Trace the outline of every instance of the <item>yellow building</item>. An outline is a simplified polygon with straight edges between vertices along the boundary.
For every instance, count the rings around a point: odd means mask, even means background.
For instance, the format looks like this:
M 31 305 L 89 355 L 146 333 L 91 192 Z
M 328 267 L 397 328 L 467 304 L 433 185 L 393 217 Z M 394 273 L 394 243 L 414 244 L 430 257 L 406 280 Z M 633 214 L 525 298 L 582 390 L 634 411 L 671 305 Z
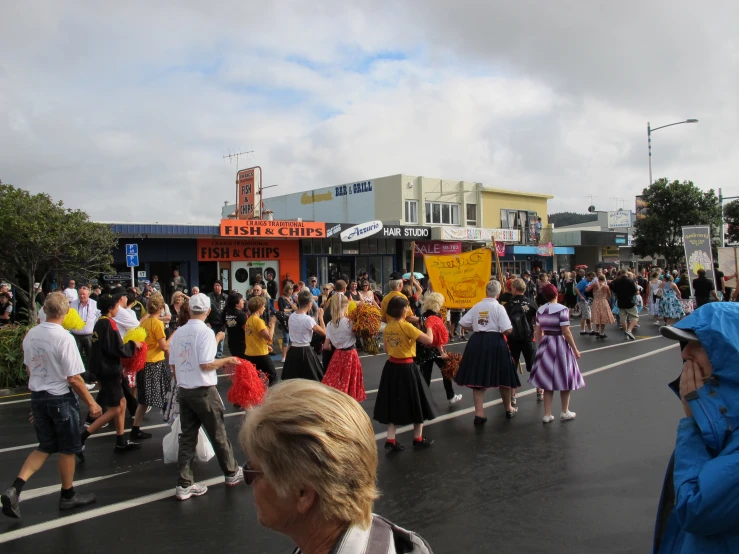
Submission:
M 504 228 L 530 231 L 535 228 L 537 218 L 541 218 L 543 227 L 548 227 L 548 212 L 547 201 L 553 199 L 552 195 L 522 192 L 491 188 L 481 187 L 480 194 L 482 205 L 483 227 L 490 228 Z M 521 243 L 530 242 L 522 239 Z

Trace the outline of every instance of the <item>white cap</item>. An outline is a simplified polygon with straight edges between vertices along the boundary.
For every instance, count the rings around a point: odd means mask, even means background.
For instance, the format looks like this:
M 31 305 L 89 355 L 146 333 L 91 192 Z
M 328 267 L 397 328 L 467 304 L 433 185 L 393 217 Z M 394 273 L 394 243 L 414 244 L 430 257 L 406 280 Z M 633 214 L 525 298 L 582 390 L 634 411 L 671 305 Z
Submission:
M 201 314 L 206 312 L 210 309 L 211 305 L 210 300 L 207 295 L 200 293 L 201 294 L 196 294 L 190 297 L 189 302 L 189 307 L 192 312 L 196 314 Z

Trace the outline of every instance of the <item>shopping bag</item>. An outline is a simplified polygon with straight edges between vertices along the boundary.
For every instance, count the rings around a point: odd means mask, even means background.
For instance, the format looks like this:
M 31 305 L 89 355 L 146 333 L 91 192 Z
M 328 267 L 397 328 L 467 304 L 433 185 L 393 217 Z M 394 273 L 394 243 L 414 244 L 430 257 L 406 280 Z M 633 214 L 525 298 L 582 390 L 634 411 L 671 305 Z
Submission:
M 163 439 L 162 445 L 163 447 L 163 460 L 165 464 L 177 462 L 179 450 L 179 436 L 181 432 L 180 417 L 176 417 L 173 422 L 170 431 Z
M 207 436 L 201 427 L 199 430 L 198 441 L 196 449 L 196 457 L 198 461 L 203 462 L 207 462 L 212 459 L 215 455 L 214 450 Z

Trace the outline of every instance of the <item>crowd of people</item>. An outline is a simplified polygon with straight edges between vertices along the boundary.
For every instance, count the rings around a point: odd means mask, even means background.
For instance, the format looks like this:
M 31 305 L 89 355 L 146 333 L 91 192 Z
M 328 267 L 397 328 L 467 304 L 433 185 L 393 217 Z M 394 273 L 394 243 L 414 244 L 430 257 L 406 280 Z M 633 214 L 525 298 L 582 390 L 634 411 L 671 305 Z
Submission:
M 684 370 L 678 387 L 689 422 L 680 424 L 678 437 L 690 435 L 693 442 L 708 440 L 695 428 L 716 423 L 706 409 L 698 422 L 690 408 L 699 391 L 718 387 L 710 378 L 726 375 L 728 360 L 720 351 L 736 330 L 736 305 L 707 305 L 721 297 L 699 276 L 692 288 L 709 298 L 687 308 L 683 296 L 687 278 L 656 269 L 648 281 L 623 269 L 615 274 L 602 271 L 548 275 L 507 275 L 503 282 L 491 278 L 485 287 L 485 298 L 454 319 L 444 310 L 445 296 L 394 273 L 390 277 L 388 294 L 382 295 L 363 281 L 340 280 L 319 288 L 315 277 L 299 283 L 285 282 L 276 302 L 262 283 L 255 283 L 247 298 L 215 281 L 212 293 L 175 291 L 169 306 L 156 288 L 99 290 L 72 282 L 62 291 L 46 295 L 37 327 L 30 330 L 23 343 L 25 364 L 28 368 L 32 419 L 40 445 L 28 458 L 12 485 L 0 497 L 4 515 L 20 518 L 19 498 L 27 481 L 56 452 L 62 484 L 59 508 L 63 511 L 95 502 L 95 496 L 74 491 L 75 458 L 84 463 L 85 440 L 108 424 L 115 429 L 115 452 L 133 451 L 153 435 L 140 430 L 144 415 L 152 408 L 164 410 L 169 399 L 177 398 L 181 428 L 175 494 L 179 501 L 207 493 L 207 487 L 195 480 L 192 468 L 201 427 L 207 432 L 228 487 L 244 481 L 254 486 L 256 504 L 298 487 L 307 473 L 313 476 L 310 486 L 301 490 L 299 517 L 281 529 L 299 544 L 315 539 L 304 532 L 320 518 L 332 524 L 323 528 L 329 541 L 378 527 L 416 552 L 431 552 L 424 539 L 370 513 L 376 493 L 377 452 L 371 422 L 358 403 L 366 399 L 362 368 L 350 314 L 362 302 L 379 308 L 383 322 L 382 338 L 388 358 L 383 368 L 372 418 L 388 427 L 384 447 L 389 453 L 405 450 L 397 437 L 398 426 L 413 425 L 413 449 L 430 448 L 435 442 L 424 434 L 424 424 L 435 417 L 438 410 L 429 390 L 434 364 L 443 371 L 452 361 L 446 347 L 455 335 L 472 332 L 455 373 L 442 372 L 447 401 L 453 405 L 463 397 L 453 387 L 471 388 L 476 426 L 485 425 L 484 391 L 498 388 L 506 419 L 515 418 L 523 364 L 544 408 L 543 424 L 552 423 L 554 394 L 559 391 L 562 423 L 577 418 L 570 408 L 571 393 L 586 385 L 577 363 L 581 355 L 570 329 L 571 308 L 578 307 L 581 333 L 606 339 L 606 326 L 618 322 L 627 340 L 633 340 L 641 308 L 668 325 L 661 329 L 666 337 L 680 340 L 692 376 Z M 243 468 L 238 465 L 224 425 L 224 404 L 217 390 L 217 370 L 238 365 L 240 359 L 249 361 L 265 375 L 270 389 L 263 404 L 249 411 L 239 439 L 250 460 Z M 670 473 L 688 488 L 666 488 L 673 504 L 662 504 L 656 539 L 661 545 L 679 540 L 702 544 L 708 539 L 694 536 L 674 514 L 686 504 L 699 476 L 715 458 L 677 450 Z M 145 367 L 133 377 L 124 372 L 122 360 L 133 358 L 146 343 Z M 76 308 L 85 326 L 69 333 L 60 326 L 70 307 Z M 331 458 L 334 464 L 324 469 L 332 483 L 305 468 L 317 460 Z M 127 332 L 138 327 L 145 329 L 145 340 L 123 342 Z M 729 453 L 734 441 L 722 439 L 711 451 Z M 351 491 L 342 489 L 341 474 L 351 466 Z M 81 427 L 79 400 L 88 405 L 88 421 Z M 279 375 L 272 356 L 276 348 L 285 363 Z M 347 458 L 325 456 L 317 449 L 333 448 Z M 130 435 L 125 437 L 126 412 L 134 419 Z M 330 441 L 313 440 L 330 425 Z M 283 344 L 276 345 L 276 327 L 280 327 Z M 277 522 L 265 520 L 263 524 L 277 529 Z M 224 356 L 224 340 L 231 356 Z M 89 391 L 98 386 L 96 399 Z

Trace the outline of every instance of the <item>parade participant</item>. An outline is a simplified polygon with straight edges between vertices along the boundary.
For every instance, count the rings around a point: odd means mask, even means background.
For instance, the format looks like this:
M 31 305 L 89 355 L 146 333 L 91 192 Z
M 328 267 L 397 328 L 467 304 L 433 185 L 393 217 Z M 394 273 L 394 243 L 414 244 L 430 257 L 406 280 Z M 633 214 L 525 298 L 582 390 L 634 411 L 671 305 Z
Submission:
M 356 349 L 356 338 L 352 330 L 353 323 L 347 316 L 350 299 L 342 294 L 338 294 L 331 304 L 331 321 L 326 328 L 326 342 L 323 348 L 334 348 L 335 352 L 326 370 L 323 380 L 325 384 L 349 395 L 359 402 L 365 401 L 366 397 L 363 379 L 363 370 Z
M 282 363 L 284 364 L 286 360 L 286 356 L 291 343 L 291 336 L 289 330 L 288 320 L 291 314 L 299 308 L 292 298 L 293 288 L 298 286 L 296 285 L 292 286 L 288 285 L 284 287 L 283 292 L 278 301 L 278 320 L 280 323 L 279 327 L 283 334 L 282 353 Z
M 213 292 L 208 295 L 211 305 L 211 310 L 206 323 L 208 327 L 212 329 L 215 335 L 224 330 L 223 323 L 223 312 L 226 304 L 227 296 L 223 291 L 222 281 L 216 280 L 213 286 Z M 218 342 L 216 358 L 222 358 L 224 345 L 223 341 Z
M 118 302 L 120 307 L 115 315 L 111 316 L 115 323 L 119 334 L 122 340 L 128 331 L 139 326 L 139 321 L 132 309 L 129 308 L 135 300 L 135 295 L 129 291 L 127 291 L 122 287 L 118 287 L 112 295 Z M 133 418 L 138 405 L 136 398 L 136 374 L 125 374 L 123 381 L 123 388 L 127 409 Z
M 205 494 L 208 486 L 194 481 L 191 465 L 195 457 L 200 427 L 204 428 L 209 438 L 228 486 L 234 486 L 243 481 L 243 472 L 235 461 L 231 444 L 227 437 L 224 421 L 224 406 L 216 388 L 217 382 L 216 370 L 226 366 L 235 366 L 239 358 L 231 357 L 216 359 L 217 339 L 205 323 L 211 307 L 209 298 L 202 293 L 191 297 L 189 301 L 190 320 L 173 335 L 170 348 L 170 365 L 174 370 L 178 387 L 181 431 L 177 466 L 178 476 L 175 494 L 177 500 L 184 500 Z M 218 339 L 224 337 L 222 331 Z
M 169 349 L 167 343 L 165 331 L 163 322 L 158 319 L 158 315 L 165 303 L 161 294 L 157 293 L 151 296 L 147 304 L 147 312 L 149 316 L 141 323 L 141 327 L 146 330 L 146 337 L 145 342 L 148 347 L 145 366 L 137 375 L 137 395 L 138 407 L 135 414 L 131 432 L 131 439 L 136 440 L 151 438 L 152 434 L 140 431 L 140 425 L 147 410 L 154 407 L 164 409 L 167 394 L 170 390 L 170 372 L 165 359 Z
M 245 341 L 245 327 L 247 320 L 247 315 L 244 309 L 245 305 L 243 296 L 237 291 L 233 291 L 228 296 L 224 313 L 224 323 L 228 339 L 229 352 L 234 356 L 245 359 L 246 344 Z
M 73 337 L 61 325 L 69 309 L 69 301 L 63 293 L 50 293 L 45 300 L 44 309 L 47 318 L 45 322 L 29 330 L 23 341 L 24 363 L 29 377 L 28 386 L 31 392 L 31 410 L 33 417 L 33 424 L 39 444 L 27 458 L 12 486 L 0 495 L 3 515 L 13 518 L 21 518 L 19 499 L 24 486 L 33 474 L 40 470 L 51 454 L 59 453 L 58 467 L 61 480 L 60 510 L 66 510 L 86 505 L 95 501 L 95 495 L 78 493 L 74 490 L 75 456 L 83 450 L 79 432 L 80 415 L 78 396 L 86 403 L 92 417 L 100 417 L 102 410 L 88 392 L 81 375 L 85 370 Z M 59 414 L 66 414 L 66 418 L 60 419 Z
M 571 391 L 579 389 L 585 385 L 576 360 L 581 358 L 570 329 L 569 310 L 564 306 L 557 303 L 558 291 L 551 285 L 544 288 L 542 292 L 548 303 L 538 309 L 536 323 L 536 338 L 539 345 L 531 373 L 528 380 L 531 384 L 544 391 L 544 402 L 545 414 L 542 421 L 547 424 L 555 419 L 552 413 L 553 391 L 559 391 L 562 407 L 560 418 L 564 421 L 576 418 L 576 413 L 569 411 L 569 406 Z
M 387 308 L 391 299 L 397 297 L 403 297 L 401 290 L 403 286 L 402 274 L 398 272 L 394 272 L 390 275 L 389 286 L 389 291 L 387 295 L 385 295 L 381 303 L 381 314 L 382 312 L 381 320 L 384 322 L 388 321 L 387 316 Z
M 106 409 L 103 415 L 92 422 L 88 428 L 83 431 L 81 438 L 83 446 L 88 437 L 110 422 L 113 422 L 116 434 L 116 443 L 114 448 L 116 452 L 124 452 L 140 448 L 140 444 L 133 441 L 124 439 L 125 416 L 127 401 L 123 391 L 123 371 L 120 358 L 131 358 L 143 343 L 132 341 L 124 344 L 114 318 L 122 308 L 118 299 L 111 294 L 102 294 L 97 305 L 101 315 L 95 325 L 92 339 L 91 366 L 98 379 L 99 388 L 97 403 Z M 81 451 L 77 456 L 84 461 Z
M 654 554 L 693 553 L 739 553 L 739 501 L 735 492 L 739 489 L 739 435 L 735 431 L 739 425 L 739 383 L 736 370 L 736 361 L 739 356 L 739 305 L 710 303 L 670 327 L 661 327 L 661 334 L 667 338 L 680 341 L 683 373 L 669 386 L 681 399 L 685 417 L 678 422 L 675 449 L 667 468 L 656 520 L 653 549 Z
M 270 386 L 276 383 L 278 379 L 274 364 L 270 356 L 272 349 L 271 345 L 273 341 L 276 318 L 273 314 L 269 321 L 269 328 L 265 324 L 262 318 L 266 308 L 267 301 L 259 294 L 248 301 L 248 309 L 251 315 L 247 320 L 245 328 L 245 358 L 256 366 L 256 368 L 268 376 Z
M 592 322 L 596 329 L 598 339 L 603 339 L 607 338 L 605 331 L 606 325 L 614 323 L 615 321 L 609 302 L 611 295 L 611 290 L 607 283 L 605 275 L 601 274 L 597 278 L 593 292 L 593 303 L 591 308 Z
M 582 280 L 577 283 L 575 289 L 578 299 L 578 305 L 581 316 L 581 322 L 580 335 L 585 335 L 591 333 L 595 333 L 592 326 L 591 317 L 591 306 L 589 301 L 592 296 L 592 292 L 588 295 L 588 289 L 593 281 L 594 275 L 591 271 Z
M 672 275 L 666 273 L 661 284 L 662 296 L 659 306 L 659 314 L 665 321 L 666 325 L 671 325 L 685 315 L 680 302 L 680 290 L 674 282 Z
M 421 321 L 423 326 L 432 328 L 433 338 L 432 346 L 438 351 L 438 358 L 425 360 L 420 363 L 420 371 L 427 385 L 430 386 L 431 382 L 431 376 L 434 364 L 440 368 L 444 366 L 445 347 L 449 340 L 449 335 L 444 322 L 439 314 L 443 306 L 445 300 L 443 294 L 433 292 L 426 295 L 423 300 Z M 443 384 L 445 391 L 447 400 L 451 406 L 462 399 L 462 394 L 455 394 L 452 382 L 453 381 L 442 376 Z
M 714 301 L 719 301 L 715 286 L 712 280 L 706 277 L 706 273 L 705 269 L 700 269 L 696 272 L 698 277 L 692 282 L 696 305 L 697 308 Z
M 421 303 L 419 300 L 419 294 L 414 294 L 413 289 L 409 283 L 405 283 L 402 288 L 401 291 L 408 300 L 409 302 L 410 313 L 406 319 L 409 322 L 417 325 L 420 321 Z
M 518 410 L 511 402 L 513 391 L 521 385 L 504 335 L 511 334 L 512 326 L 505 309 L 496 300 L 501 291 L 501 283 L 492 279 L 486 286 L 486 298 L 471 308 L 459 322 L 462 327 L 473 331 L 472 337 L 465 349 L 455 380 L 458 385 L 472 387 L 475 410 L 474 425 L 484 424 L 487 420 L 484 414 L 484 393 L 487 388 L 498 388 L 505 408 L 506 417 L 511 420 Z
M 392 451 L 400 451 L 405 448 L 396 441 L 397 426 L 413 424 L 413 447 L 427 447 L 432 445 L 434 441 L 422 436 L 423 422 L 435 418 L 431 403 L 430 394 L 413 359 L 416 355 L 416 341 L 426 345 L 433 344 L 433 331 L 429 327 L 425 334 L 404 319 L 409 313 L 409 302 L 399 291 L 386 305 L 386 314 L 389 321 L 383 333 L 386 353 L 389 357 L 383 368 L 374 409 L 373 419 L 388 426 L 385 448 Z
M 98 311 L 96 301 L 90 298 L 90 293 L 89 289 L 85 284 L 79 287 L 78 300 L 70 302 L 70 307 L 76 310 L 85 323 L 85 327 L 79 330 L 73 329 L 71 331 L 81 355 L 85 354 L 83 362 L 87 362 L 87 367 L 84 376 L 83 376 L 88 384 L 88 390 L 95 387 L 89 383 L 94 383 L 95 377 L 90 371 L 89 365 L 92 342 L 92 333 L 98 317 Z
M 323 315 L 323 310 L 318 309 L 318 322 L 306 313 L 313 307 L 313 300 L 312 293 L 304 289 L 298 295 L 298 309 L 289 316 L 288 323 L 293 343 L 287 354 L 282 373 L 282 380 L 301 378 L 319 381 L 323 378 L 324 372 L 317 355 L 310 345 L 314 332 L 324 338 L 326 331 Z
M 508 345 L 514 364 L 518 366 L 522 354 L 528 373 L 532 370 L 535 346 L 533 341 L 536 317 L 538 306 L 525 296 L 526 284 L 522 279 L 515 279 L 512 284 L 513 297 L 504 306 L 511 324 L 511 332 L 507 338 Z M 543 390 L 537 388 L 537 400 L 543 400 Z M 514 390 L 510 403 L 515 406 L 517 402 Z
M 293 554 L 325 553 L 340 554 L 430 554 L 431 550 L 426 541 L 414 533 L 407 531 L 372 513 L 374 501 L 378 498 L 377 481 L 378 456 L 372 424 L 361 406 L 346 395 L 318 383 L 304 380 L 295 380 L 282 383 L 269 391 L 262 405 L 252 408 L 240 431 L 240 443 L 250 460 L 244 470 L 246 483 L 252 485 L 258 518 L 261 525 L 288 536 L 297 546 Z
M 624 332 L 627 339 L 634 340 L 633 329 L 638 325 L 639 317 L 636 298 L 639 293 L 639 287 L 624 269 L 619 272 L 619 277 L 612 282 L 611 287 L 612 292 L 616 295 L 616 304 L 618 308 L 621 327 Z
M 660 289 L 661 281 L 659 271 L 653 271 L 650 276 L 649 289 L 650 295 L 649 293 L 648 311 L 654 318 L 654 325 L 660 325 L 659 318 L 659 304 L 662 292 Z

